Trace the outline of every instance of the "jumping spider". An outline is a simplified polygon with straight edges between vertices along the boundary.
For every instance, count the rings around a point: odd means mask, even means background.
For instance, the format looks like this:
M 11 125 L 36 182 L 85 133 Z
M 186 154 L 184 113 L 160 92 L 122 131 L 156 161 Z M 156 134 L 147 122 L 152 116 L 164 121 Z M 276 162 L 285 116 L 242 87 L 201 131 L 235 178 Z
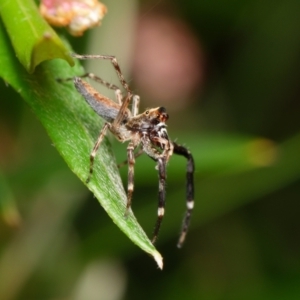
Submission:
M 98 149 L 108 129 L 114 134 L 117 139 L 121 142 L 129 141 L 127 148 L 128 178 L 126 215 L 131 205 L 131 201 L 134 188 L 134 172 L 135 158 L 144 152 L 157 163 L 157 167 L 159 178 L 158 207 L 158 215 L 153 234 L 152 243 L 156 241 L 164 214 L 165 204 L 166 166 L 172 154 L 177 154 L 183 156 L 187 159 L 186 184 L 186 204 L 187 208 L 177 246 L 180 248 L 184 242 L 188 229 L 191 215 L 194 205 L 194 161 L 191 153 L 184 147 L 174 142 L 169 139 L 166 127 L 166 122 L 169 117 L 164 107 L 160 107 L 149 109 L 142 113 L 138 114 L 139 103 L 140 99 L 138 95 L 134 95 L 123 76 L 117 60 L 114 56 L 102 55 L 84 55 L 72 54 L 73 58 L 83 59 L 99 59 L 110 60 L 115 69 L 121 84 L 127 93 L 123 98 L 121 91 L 116 85 L 108 83 L 90 72 L 79 77 L 69 78 L 64 80 L 73 80 L 76 88 L 98 115 L 106 120 L 97 140 L 90 155 L 90 168 L 87 180 L 89 182 L 93 172 L 94 159 Z M 90 85 L 81 78 L 87 77 L 97 82 L 102 84 L 115 92 L 118 103 L 100 94 Z M 139 147 L 141 148 L 135 155 L 134 150 Z M 128 107 L 131 101 L 131 112 Z

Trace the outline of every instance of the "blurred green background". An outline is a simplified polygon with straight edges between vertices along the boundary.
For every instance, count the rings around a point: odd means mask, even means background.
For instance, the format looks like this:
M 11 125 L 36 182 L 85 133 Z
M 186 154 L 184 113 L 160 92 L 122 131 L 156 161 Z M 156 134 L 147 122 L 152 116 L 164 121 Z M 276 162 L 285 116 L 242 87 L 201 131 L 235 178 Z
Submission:
M 158 105 L 167 107 L 170 115 L 168 131 L 172 138 L 188 147 L 195 157 L 195 207 L 189 233 L 183 249 L 177 249 L 176 244 L 185 207 L 185 160 L 172 156 L 168 169 L 166 214 L 156 246 L 164 258 L 164 271 L 158 270 L 153 260 L 128 240 L 112 222 L 87 189 L 68 168 L 53 146 L 45 131 L 19 95 L 1 81 L 0 122 L 0 197 L 1 201 L 0 250 L 0 299 L 87 299 L 289 299 L 300 299 L 300 220 L 299 216 L 300 174 L 300 105 L 299 101 L 300 49 L 300 2 L 296 0 L 276 1 L 193 0 L 185 1 L 106 1 L 108 12 L 101 27 L 92 30 L 81 39 L 69 38 L 77 53 L 116 55 L 123 71 L 136 93 L 141 96 L 141 109 Z M 133 210 L 141 225 L 150 237 L 156 218 L 158 181 L 154 163 L 146 155 L 137 159 Z M 116 77 L 111 64 L 93 61 L 85 67 L 109 81 L 115 82 Z M 126 156 L 126 145 L 120 145 L 111 137 L 112 147 L 120 163 Z M 123 182 L 127 182 L 126 167 L 120 170 Z

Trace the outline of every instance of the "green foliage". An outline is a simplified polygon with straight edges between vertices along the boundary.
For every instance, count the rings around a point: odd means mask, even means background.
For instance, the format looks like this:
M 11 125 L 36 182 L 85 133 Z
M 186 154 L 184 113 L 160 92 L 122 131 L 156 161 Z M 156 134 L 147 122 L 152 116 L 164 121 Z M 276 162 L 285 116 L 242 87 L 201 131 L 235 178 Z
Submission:
M 39 64 L 44 61 L 56 58 L 61 58 L 67 61 L 72 67 L 74 64 L 73 59 L 68 55 L 68 50 L 52 28 L 47 23 L 40 15 L 36 6 L 33 0 L 12 0 L 10 1 L 1 1 L 0 6 L 1 17 L 11 40 L 16 55 L 28 72 L 32 73 Z
M 85 183 L 87 177 L 89 162 L 89 155 L 103 122 L 86 104 L 71 83 L 62 84 L 57 82 L 56 78 L 69 78 L 85 72 L 78 64 L 72 71 L 64 60 L 45 61 L 37 67 L 33 74 L 28 74 L 17 61 L 2 26 L 0 30 L 0 57 L 2 58 L 0 76 L 19 93 L 28 104 L 46 129 L 56 148 L 65 160 L 73 172 Z M 98 199 L 103 207 L 114 221 L 128 237 L 157 260 L 158 265 L 162 267 L 161 257 L 138 224 L 132 213 L 126 218 L 124 216 L 126 197 L 115 162 L 107 146 L 102 145 L 95 163 L 95 171 L 88 187 Z M 39 24 L 35 24 L 35 19 L 31 19 L 30 27 L 39 28 Z M 39 43 L 40 36 L 34 35 L 33 44 Z M 48 51 L 43 47 L 32 51 Z M 21 44 L 15 36 L 15 44 Z M 28 50 L 22 48 L 24 52 Z M 31 55 L 40 55 L 36 53 Z

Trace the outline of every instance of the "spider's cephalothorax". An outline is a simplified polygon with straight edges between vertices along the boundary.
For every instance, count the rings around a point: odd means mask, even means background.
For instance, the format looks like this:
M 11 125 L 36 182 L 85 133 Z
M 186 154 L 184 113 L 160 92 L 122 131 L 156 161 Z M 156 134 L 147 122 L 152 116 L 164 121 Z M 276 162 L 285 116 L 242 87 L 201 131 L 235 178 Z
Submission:
M 91 73 L 78 77 L 70 78 L 65 80 L 74 80 L 75 87 L 97 114 L 106 120 L 98 138 L 90 155 L 90 171 L 86 182 L 90 181 L 93 171 L 94 158 L 108 128 L 115 135 L 118 140 L 122 142 L 129 141 L 127 149 L 128 179 L 126 213 L 127 214 L 131 205 L 131 201 L 134 188 L 134 170 L 135 158 L 144 152 L 156 162 L 159 176 L 158 215 L 152 240 L 152 244 L 156 241 L 164 214 L 165 202 L 166 170 L 166 165 L 173 153 L 183 156 L 187 159 L 186 182 L 186 204 L 187 208 L 177 246 L 181 247 L 184 241 L 189 226 L 191 213 L 194 205 L 194 161 L 192 156 L 188 149 L 169 140 L 166 126 L 166 122 L 169 117 L 164 107 L 160 107 L 149 109 L 138 115 L 139 100 L 139 96 L 133 94 L 122 74 L 118 62 L 114 56 L 98 55 L 82 55 L 72 54 L 72 56 L 81 59 L 91 59 L 96 58 L 101 59 L 110 60 L 114 67 L 121 83 L 127 93 L 125 97 L 123 97 L 120 89 L 115 85 L 105 81 Z M 80 78 L 85 77 L 90 78 L 98 82 L 115 91 L 117 103 L 99 93 L 90 85 Z M 133 151 L 139 147 L 141 149 L 136 153 Z M 130 111 L 128 106 L 132 102 Z
M 166 113 L 166 109 L 162 107 L 147 110 L 143 113 L 131 118 L 125 125 L 127 129 L 132 132 L 134 141 L 134 135 L 137 134 L 138 136 L 136 143 L 141 145 L 142 150 L 149 156 L 155 160 L 164 157 L 167 161 L 172 153 L 173 149 L 172 145 L 169 140 L 167 132 L 165 123 L 168 118 L 168 114 Z

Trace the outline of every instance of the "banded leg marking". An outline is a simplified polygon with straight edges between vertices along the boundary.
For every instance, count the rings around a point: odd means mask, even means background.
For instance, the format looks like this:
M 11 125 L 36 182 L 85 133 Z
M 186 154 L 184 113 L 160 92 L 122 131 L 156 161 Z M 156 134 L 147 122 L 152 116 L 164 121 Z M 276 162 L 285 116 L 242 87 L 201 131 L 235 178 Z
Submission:
M 127 202 L 126 206 L 125 217 L 128 215 L 129 209 L 131 206 L 133 190 L 134 190 L 134 167 L 135 163 L 134 150 L 134 146 L 132 142 L 130 142 L 127 147 L 127 152 L 128 172 L 128 179 L 127 198 Z
M 166 159 L 164 158 L 159 158 L 157 161 L 158 165 L 159 181 L 158 204 L 158 212 L 157 219 L 154 230 L 152 241 L 153 245 L 156 242 L 157 238 L 160 228 L 164 215 L 165 209 L 165 198 L 166 194 L 165 190 L 166 182 Z

